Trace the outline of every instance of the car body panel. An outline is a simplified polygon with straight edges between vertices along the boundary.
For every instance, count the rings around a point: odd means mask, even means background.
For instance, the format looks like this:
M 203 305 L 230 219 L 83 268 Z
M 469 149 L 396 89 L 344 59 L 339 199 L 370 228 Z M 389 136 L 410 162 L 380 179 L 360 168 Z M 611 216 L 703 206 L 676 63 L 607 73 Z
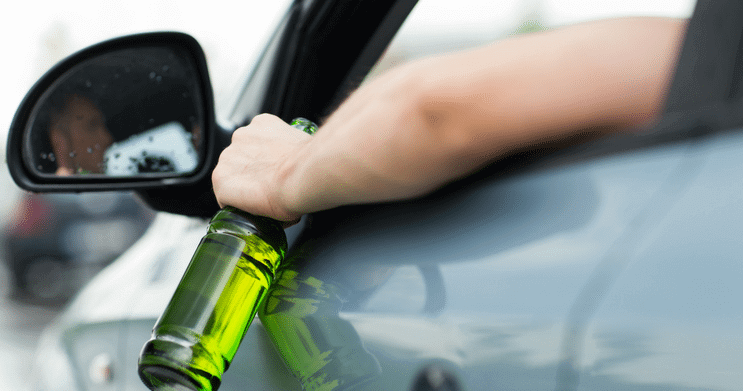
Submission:
M 743 319 L 741 312 L 743 265 L 740 261 L 743 218 L 740 205 L 743 183 L 733 180 L 743 165 L 743 132 L 730 132 L 707 141 L 668 145 L 498 178 L 490 178 L 457 193 L 410 202 L 342 211 L 343 221 L 303 224 L 289 230 L 294 249 L 308 241 L 315 250 L 305 253 L 310 261 L 332 271 L 327 279 L 367 294 L 352 309 L 342 310 L 338 317 L 352 325 L 367 351 L 379 361 L 385 390 L 408 390 L 422 370 L 436 365 L 458 381 L 462 390 L 515 389 L 571 389 L 736 390 L 743 381 Z M 117 389 L 144 390 L 133 369 L 141 346 L 168 300 L 206 224 L 203 220 L 162 214 L 142 241 L 97 278 L 75 301 L 55 329 L 62 334 L 80 374 L 99 353 L 87 338 L 85 355 L 74 345 L 83 328 L 97 329 L 98 336 L 115 335 L 120 347 L 109 346 L 125 379 Z M 221 390 L 254 389 L 300 389 L 271 344 L 257 317 L 224 380 Z M 442 284 L 438 289 L 431 288 L 430 268 L 439 269 Z M 332 212 L 313 216 L 314 220 L 335 216 Z M 161 252 L 150 251 L 153 240 L 159 244 Z

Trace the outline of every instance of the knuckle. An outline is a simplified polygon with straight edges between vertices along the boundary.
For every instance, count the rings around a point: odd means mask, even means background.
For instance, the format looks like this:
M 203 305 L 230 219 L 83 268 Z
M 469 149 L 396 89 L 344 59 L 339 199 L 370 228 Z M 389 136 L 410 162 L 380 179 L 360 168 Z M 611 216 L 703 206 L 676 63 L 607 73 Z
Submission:
M 253 118 L 250 123 L 267 121 L 272 121 L 275 117 L 274 115 L 266 113 L 262 113 L 253 117 Z
M 245 132 L 248 131 L 247 126 L 245 126 L 237 129 L 232 133 L 231 140 L 233 142 L 240 139 Z

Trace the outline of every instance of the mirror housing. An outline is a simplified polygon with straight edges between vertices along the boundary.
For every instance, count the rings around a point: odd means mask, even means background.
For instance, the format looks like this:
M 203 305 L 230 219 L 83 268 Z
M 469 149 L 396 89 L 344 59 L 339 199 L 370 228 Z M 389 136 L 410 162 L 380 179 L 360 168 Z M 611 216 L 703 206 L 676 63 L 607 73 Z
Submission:
M 70 56 L 48 71 L 31 89 L 21 104 L 11 125 L 7 152 L 9 169 L 15 181 L 24 189 L 36 192 L 109 190 L 115 188 L 136 189 L 197 182 L 208 173 L 214 141 L 213 99 L 203 52 L 193 37 L 179 33 L 151 33 L 118 38 L 92 46 Z
M 195 216 L 209 216 L 219 209 L 211 189 L 211 174 L 219 152 L 229 143 L 229 132 L 217 126 L 214 111 L 214 99 L 203 50 L 195 39 L 187 34 L 172 32 L 161 32 L 132 35 L 113 39 L 85 48 L 61 61 L 40 78 L 23 99 L 12 121 L 7 144 L 7 162 L 10 174 L 19 187 L 32 192 L 63 192 L 135 190 L 155 209 Z M 64 144 L 58 142 L 59 136 L 52 131 L 63 127 L 67 132 Z M 88 125 L 80 126 L 59 119 L 68 118 Z M 85 139 L 86 145 L 70 148 L 79 139 Z M 112 164 L 117 157 L 126 164 Z M 177 193 L 180 197 L 169 197 L 170 193 Z M 183 197 L 182 203 L 172 201 Z M 86 131 L 71 130 L 85 127 Z

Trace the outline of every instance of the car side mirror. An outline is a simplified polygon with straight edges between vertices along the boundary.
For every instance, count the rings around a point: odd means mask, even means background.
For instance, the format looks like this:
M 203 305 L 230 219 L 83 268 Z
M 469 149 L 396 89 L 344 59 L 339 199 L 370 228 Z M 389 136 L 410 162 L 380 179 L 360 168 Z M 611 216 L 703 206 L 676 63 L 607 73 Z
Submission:
M 203 52 L 196 40 L 184 33 L 148 33 L 119 38 L 91 46 L 65 59 L 45 74 L 28 93 L 15 115 L 9 134 L 7 156 L 10 173 L 20 187 L 33 192 L 65 191 L 85 191 L 123 189 L 132 190 L 198 183 L 208 177 L 213 165 L 215 126 L 212 92 Z

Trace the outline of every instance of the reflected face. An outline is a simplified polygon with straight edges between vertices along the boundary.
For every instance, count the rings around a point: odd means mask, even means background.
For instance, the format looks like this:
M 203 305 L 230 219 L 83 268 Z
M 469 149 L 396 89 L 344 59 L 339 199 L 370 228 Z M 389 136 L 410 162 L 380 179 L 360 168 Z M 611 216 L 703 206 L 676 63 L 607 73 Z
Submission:
M 89 99 L 80 95 L 72 95 L 66 101 L 62 108 L 52 119 L 49 131 L 50 141 L 58 162 L 57 175 L 64 175 L 92 173 L 104 173 L 103 157 L 106 149 L 113 143 L 113 139 L 105 124 L 105 119 L 99 108 Z

